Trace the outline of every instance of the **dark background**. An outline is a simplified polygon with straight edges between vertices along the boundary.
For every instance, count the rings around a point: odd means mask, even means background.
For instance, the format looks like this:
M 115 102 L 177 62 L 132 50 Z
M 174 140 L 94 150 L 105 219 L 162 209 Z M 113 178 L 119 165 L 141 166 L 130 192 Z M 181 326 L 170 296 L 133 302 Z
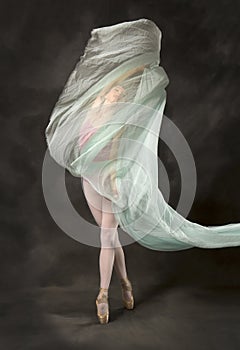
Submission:
M 118 281 L 113 274 L 110 290 L 112 322 L 105 326 L 99 325 L 95 314 L 95 300 L 99 285 L 98 255 L 99 249 L 81 244 L 68 237 L 55 223 L 48 212 L 42 192 L 41 175 L 43 159 L 47 148 L 44 133 L 50 114 L 67 79 L 82 54 L 92 29 L 142 17 L 152 19 L 162 31 L 161 63 L 171 80 L 167 88 L 167 104 L 164 112 L 179 128 L 190 145 L 197 167 L 197 193 L 188 219 L 204 225 L 217 225 L 240 222 L 240 162 L 239 137 L 240 119 L 239 115 L 240 29 L 239 25 L 240 5 L 239 1 L 215 0 L 96 1 L 50 0 L 12 1 L 0 1 L 1 71 L 1 185 L 1 290 L 0 309 L 1 349 L 88 349 L 109 348 L 118 344 L 118 348 L 157 349 L 202 349 L 206 347 L 213 349 L 239 349 L 239 327 L 240 247 L 217 249 L 204 249 L 196 248 L 179 252 L 163 252 L 149 250 L 135 243 L 125 247 L 127 267 L 134 288 L 137 307 L 133 312 L 122 311 Z M 180 175 L 175 158 L 161 141 L 158 153 L 167 168 L 171 183 L 170 205 L 176 207 L 181 187 Z M 94 222 L 83 195 L 80 180 L 66 173 L 66 179 L 70 198 L 81 215 L 86 218 L 86 231 Z

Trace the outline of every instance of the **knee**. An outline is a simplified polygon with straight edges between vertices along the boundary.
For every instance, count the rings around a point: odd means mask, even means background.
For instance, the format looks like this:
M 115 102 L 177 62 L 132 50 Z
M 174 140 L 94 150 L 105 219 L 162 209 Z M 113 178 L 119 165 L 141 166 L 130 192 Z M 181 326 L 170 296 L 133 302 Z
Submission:
M 115 228 L 103 228 L 102 226 L 100 236 L 101 246 L 104 248 L 115 248 L 117 241 L 117 229 Z

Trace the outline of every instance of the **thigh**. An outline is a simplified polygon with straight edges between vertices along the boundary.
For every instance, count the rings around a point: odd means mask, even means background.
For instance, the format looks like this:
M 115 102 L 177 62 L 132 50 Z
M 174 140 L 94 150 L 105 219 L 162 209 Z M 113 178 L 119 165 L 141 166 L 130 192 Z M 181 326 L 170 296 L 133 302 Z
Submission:
M 102 218 L 102 198 L 103 198 L 92 186 L 88 181 L 87 179 L 83 178 L 82 179 L 82 184 L 83 190 L 87 203 L 92 214 L 98 226 L 101 226 Z

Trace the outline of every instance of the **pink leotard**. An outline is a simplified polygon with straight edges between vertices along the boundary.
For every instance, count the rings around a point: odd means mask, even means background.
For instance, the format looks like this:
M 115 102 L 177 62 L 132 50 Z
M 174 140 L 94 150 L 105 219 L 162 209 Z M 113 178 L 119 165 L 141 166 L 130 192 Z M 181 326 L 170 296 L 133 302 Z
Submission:
M 79 139 L 79 147 L 81 148 L 86 141 L 96 132 L 98 128 L 97 127 L 93 127 L 93 125 L 88 119 L 84 124 L 82 128 L 81 129 Z

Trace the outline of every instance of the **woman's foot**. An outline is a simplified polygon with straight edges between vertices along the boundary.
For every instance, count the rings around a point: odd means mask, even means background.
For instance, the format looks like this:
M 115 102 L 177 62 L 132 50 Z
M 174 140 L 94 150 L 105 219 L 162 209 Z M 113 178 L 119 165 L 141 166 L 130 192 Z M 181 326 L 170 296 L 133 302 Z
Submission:
M 96 300 L 97 311 L 97 315 L 100 323 L 103 324 L 109 323 L 108 322 L 109 318 L 109 314 L 108 295 L 108 289 L 106 288 L 100 288 L 98 296 Z
M 121 278 L 120 280 L 122 291 L 122 297 L 123 303 L 126 309 L 130 309 L 129 310 L 134 308 L 134 300 L 133 296 L 132 287 L 131 283 L 128 278 Z

